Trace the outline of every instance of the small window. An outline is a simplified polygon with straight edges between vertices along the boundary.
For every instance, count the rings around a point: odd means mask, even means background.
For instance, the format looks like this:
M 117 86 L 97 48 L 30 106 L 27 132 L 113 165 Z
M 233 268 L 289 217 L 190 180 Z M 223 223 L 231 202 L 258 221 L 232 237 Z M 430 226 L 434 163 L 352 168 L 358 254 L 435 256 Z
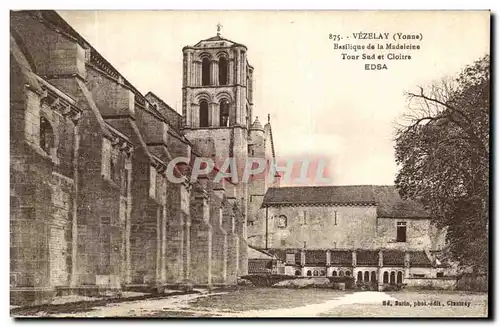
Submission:
M 357 276 L 357 280 L 359 281 L 363 281 L 363 275 L 361 271 L 358 271 Z
M 377 280 L 377 276 L 375 271 L 372 271 L 371 274 L 371 281 L 374 282 Z
M 280 215 L 278 219 L 278 227 L 281 228 L 286 228 L 287 226 L 287 217 L 283 215 Z
M 425 278 L 425 274 L 413 274 L 413 277 L 418 278 Z
M 339 213 L 336 211 L 334 211 L 334 225 L 337 225 L 337 222 L 339 217 Z
M 343 271 L 339 271 L 339 276 L 342 276 L 340 277 L 344 276 L 344 272 Z
M 310 270 L 307 271 L 307 276 L 312 276 L 312 274 Z
M 389 282 L 389 275 L 387 271 L 385 273 L 384 271 L 383 278 L 383 283 L 386 284 Z
M 337 276 L 337 271 L 332 271 L 332 276 L 335 277 Z
M 346 271 L 345 274 L 345 276 L 350 276 L 351 275 L 350 271 Z
M 435 275 L 438 277 L 444 277 L 444 273 L 443 272 L 439 272 Z
M 397 222 L 397 242 L 406 242 L 407 227 L 406 222 Z
M 281 239 L 280 242 L 281 246 L 285 246 L 286 244 L 286 240 L 285 239 Z
M 302 225 L 307 225 L 307 211 L 303 211 L 302 221 Z
M 370 279 L 370 275 L 369 271 L 365 271 L 364 274 L 364 279 L 367 283 Z
M 301 275 L 301 271 L 300 270 L 296 270 L 295 272 L 295 276 L 300 276 Z
M 316 269 L 313 273 L 314 276 L 319 276 L 319 273 Z
M 320 274 L 321 276 L 325 276 L 326 275 L 326 271 L 322 270 L 321 269 Z
M 42 149 L 48 154 L 50 155 L 51 154 L 51 150 L 54 146 L 54 132 L 52 127 L 48 120 L 44 117 L 40 117 L 40 125 L 39 144 Z

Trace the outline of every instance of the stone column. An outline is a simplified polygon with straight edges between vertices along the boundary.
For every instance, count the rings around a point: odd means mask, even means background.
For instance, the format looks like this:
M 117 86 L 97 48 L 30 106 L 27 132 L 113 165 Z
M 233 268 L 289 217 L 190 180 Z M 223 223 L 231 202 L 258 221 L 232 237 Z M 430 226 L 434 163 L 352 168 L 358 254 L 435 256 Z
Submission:
M 218 126 L 220 125 L 219 116 L 219 106 L 217 102 L 212 102 L 209 104 L 210 108 L 209 109 L 210 113 L 210 117 L 211 126 Z
M 357 266 L 357 254 L 355 250 L 353 250 L 352 253 L 352 266 L 355 267 Z
M 221 186 L 217 186 L 212 191 L 210 195 L 210 223 L 212 227 L 212 284 L 219 286 L 226 285 L 227 281 L 227 246 L 228 248 L 227 239 L 227 234 L 223 226 L 223 208 L 224 190 Z
M 167 187 L 168 197 L 170 199 L 169 204 L 168 217 L 166 233 L 166 246 L 168 250 L 166 253 L 166 280 L 167 284 L 172 284 L 177 285 L 183 282 L 185 269 L 185 234 L 184 230 L 186 221 L 189 217 L 189 193 L 185 184 L 173 184 L 169 183 Z
M 212 59 L 211 62 L 211 77 L 212 75 L 211 85 L 219 85 L 219 63 L 217 59 Z
M 300 255 L 300 264 L 303 266 L 305 266 L 306 262 L 306 257 L 305 250 L 301 250 Z
M 194 64 L 193 67 L 195 71 L 194 73 L 195 77 L 195 80 L 193 84 L 195 86 L 200 86 L 202 85 L 201 81 L 202 75 L 201 69 L 202 71 L 202 62 L 199 60 L 193 60 Z
M 378 276 L 378 290 L 381 291 L 383 290 L 383 272 L 382 267 L 383 269 L 383 252 L 381 249 L 379 252 L 379 259 L 377 272 Z
M 244 276 L 248 274 L 248 245 L 245 232 L 246 225 L 246 221 L 244 213 L 242 211 L 242 206 L 238 204 L 235 204 L 236 232 L 238 236 L 239 240 L 238 276 Z
M 228 78 L 228 85 L 230 85 L 235 84 L 234 63 L 234 58 L 230 58 L 228 64 L 229 75 Z
M 235 230 L 235 215 L 232 202 L 235 198 L 226 198 L 227 200 L 223 202 L 223 227 L 227 234 L 227 255 L 226 280 L 228 285 L 235 285 L 237 282 L 237 278 L 239 255 L 239 238 Z
M 190 238 L 191 248 L 191 278 L 194 284 L 198 286 L 211 287 L 212 247 L 212 227 L 209 222 L 210 218 L 210 211 L 208 201 L 208 193 L 206 189 L 207 178 L 198 178 L 199 183 L 194 186 L 193 194 L 191 198 L 191 225 Z
M 326 265 L 328 268 L 331 264 L 331 254 L 330 250 L 327 250 L 326 253 Z
M 409 252 L 405 252 L 404 261 L 404 278 L 409 278 L 410 276 L 410 254 Z

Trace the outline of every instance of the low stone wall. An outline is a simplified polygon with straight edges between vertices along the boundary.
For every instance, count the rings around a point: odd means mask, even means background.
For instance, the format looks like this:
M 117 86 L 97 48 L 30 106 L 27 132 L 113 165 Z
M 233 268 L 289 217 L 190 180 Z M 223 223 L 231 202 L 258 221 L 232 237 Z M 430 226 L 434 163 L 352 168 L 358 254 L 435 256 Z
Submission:
M 456 277 L 440 277 L 438 278 L 408 278 L 404 280 L 405 285 L 406 283 L 406 288 L 432 289 L 440 289 L 447 290 L 456 289 L 457 281 Z

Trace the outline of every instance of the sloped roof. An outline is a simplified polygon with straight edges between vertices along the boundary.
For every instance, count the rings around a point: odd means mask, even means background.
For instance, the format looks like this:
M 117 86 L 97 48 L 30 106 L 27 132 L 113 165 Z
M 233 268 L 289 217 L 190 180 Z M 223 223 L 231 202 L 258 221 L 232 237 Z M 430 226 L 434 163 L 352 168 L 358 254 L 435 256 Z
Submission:
M 388 251 L 383 251 L 383 262 L 384 266 L 403 266 L 404 264 L 404 258 L 405 254 L 403 251 L 393 250 L 386 250 Z
M 251 274 L 270 274 L 272 269 L 272 260 L 262 259 L 249 259 L 248 262 L 248 273 Z
M 421 205 L 414 201 L 406 200 L 401 199 L 395 186 L 352 185 L 345 186 L 327 186 L 289 187 L 269 188 L 264 197 L 262 207 L 281 205 L 377 205 L 377 217 L 400 218 L 428 218 L 429 214 L 425 211 Z
M 231 40 L 225 38 L 220 35 L 218 35 L 205 39 L 201 40 L 193 46 L 195 47 L 199 47 L 205 43 L 220 42 L 226 42 L 230 44 L 227 44 L 231 46 L 235 45 L 238 45 L 245 46 Z
M 415 267 L 429 267 L 433 266 L 431 261 L 424 251 L 416 251 L 414 252 L 410 252 L 410 266 Z
M 331 250 L 330 259 L 331 257 L 331 265 L 341 265 L 345 266 L 345 265 L 349 266 L 352 265 L 352 252 L 350 251 L 341 250 L 337 251 L 338 250 Z
M 305 263 L 308 264 L 322 264 L 322 265 L 326 264 L 326 251 L 324 250 L 306 250 L 305 253 Z
M 356 254 L 356 261 L 357 265 L 362 266 L 369 266 L 378 265 L 379 256 L 378 251 L 372 250 L 358 250 Z

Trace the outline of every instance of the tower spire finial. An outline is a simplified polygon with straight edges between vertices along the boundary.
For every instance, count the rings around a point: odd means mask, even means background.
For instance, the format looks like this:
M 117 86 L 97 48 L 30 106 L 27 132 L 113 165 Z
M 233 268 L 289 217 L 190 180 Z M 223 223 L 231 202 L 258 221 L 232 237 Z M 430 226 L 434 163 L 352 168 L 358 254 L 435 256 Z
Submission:
M 268 119 L 268 123 L 270 123 L 270 114 L 268 113 L 267 117 Z
M 219 36 L 222 34 L 220 33 L 223 26 L 222 23 L 221 25 L 219 21 L 216 26 L 217 26 L 217 36 Z

